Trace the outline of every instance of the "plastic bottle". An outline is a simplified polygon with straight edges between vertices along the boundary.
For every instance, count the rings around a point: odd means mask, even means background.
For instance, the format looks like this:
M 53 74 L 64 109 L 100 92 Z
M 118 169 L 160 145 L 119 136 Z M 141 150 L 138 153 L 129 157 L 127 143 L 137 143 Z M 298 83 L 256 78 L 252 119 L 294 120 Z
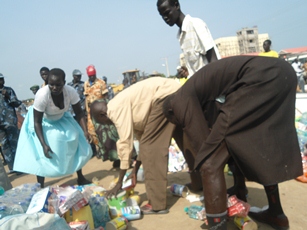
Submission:
M 26 201 L 21 201 L 17 203 L 19 204 L 17 205 L 20 205 L 23 210 L 23 214 L 24 213 L 27 211 L 28 207 L 28 205 Z
M 15 204 L 11 206 L 11 208 L 10 215 L 23 214 L 24 212 L 23 208 L 19 205 L 17 204 Z
M 108 204 L 105 198 L 98 195 L 94 196 L 92 196 L 89 201 L 89 205 L 90 205 L 93 217 L 94 223 L 94 227 L 97 228 L 101 226 L 101 227 L 105 227 L 106 223 L 110 220 Z
M 90 204 L 92 212 L 94 223 L 94 227 L 96 228 L 103 225 L 101 218 L 101 213 L 103 213 L 102 207 L 100 205 L 98 200 L 94 198 L 94 200 L 93 198 Z
M 304 112 L 301 117 L 300 120 L 300 122 L 306 125 L 307 125 L 307 113 L 305 112 Z
M 141 211 L 139 206 L 129 206 L 121 208 L 121 215 L 126 218 L 126 219 L 130 221 L 132 220 L 136 220 L 141 218 Z
M 144 171 L 142 166 L 140 166 L 137 174 L 137 181 L 139 182 L 143 182 L 145 180 Z
M 1 186 L 0 187 L 0 195 L 3 195 L 5 192 L 4 188 Z
M 304 147 L 307 142 L 307 132 L 302 130 L 297 130 L 298 139 L 300 148 L 300 150 L 303 154 L 304 150 Z
M 0 219 L 1 219 L 9 215 L 10 215 L 10 211 L 8 210 L 8 206 L 4 205 L 1 205 L 0 208 Z
M 192 205 L 189 207 L 185 207 L 184 210 L 189 216 L 191 218 L 199 220 L 205 220 L 206 218 L 205 208 L 201 206 L 196 205 Z

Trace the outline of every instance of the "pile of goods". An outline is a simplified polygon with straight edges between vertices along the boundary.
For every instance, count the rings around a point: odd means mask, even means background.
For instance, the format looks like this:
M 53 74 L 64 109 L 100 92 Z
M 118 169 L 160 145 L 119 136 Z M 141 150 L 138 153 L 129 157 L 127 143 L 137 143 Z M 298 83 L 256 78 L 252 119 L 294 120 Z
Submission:
M 83 186 L 67 186 L 63 187 L 55 186 L 48 187 L 41 189 L 39 183 L 32 183 L 28 184 L 24 184 L 4 192 L 0 197 L 0 229 L 8 229 L 17 228 L 18 224 L 27 225 L 27 229 L 49 229 L 98 230 L 108 230 L 127 229 L 129 220 L 141 219 L 141 212 L 139 207 L 140 201 L 140 197 L 133 194 L 133 184 L 117 194 L 117 198 L 106 199 L 105 194 L 105 189 L 95 184 L 91 184 Z
M 298 114 L 296 116 L 295 122 L 295 126 L 297 131 L 298 139 L 301 153 L 302 159 L 303 175 L 296 178 L 299 181 L 305 183 L 307 183 L 307 113 Z

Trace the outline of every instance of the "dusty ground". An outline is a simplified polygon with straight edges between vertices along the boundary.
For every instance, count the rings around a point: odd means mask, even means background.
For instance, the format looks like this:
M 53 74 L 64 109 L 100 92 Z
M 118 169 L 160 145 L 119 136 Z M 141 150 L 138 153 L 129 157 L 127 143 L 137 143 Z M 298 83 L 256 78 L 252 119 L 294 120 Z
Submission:
M 158 215 L 144 216 L 141 220 L 130 221 L 128 230 L 176 230 L 207 229 L 206 225 L 201 221 L 190 219 L 188 215 L 183 211 L 184 207 L 189 206 L 191 203 L 187 200 L 183 198 L 173 196 L 169 193 L 168 198 L 168 207 L 171 211 L 165 215 Z M 280 184 L 280 189 L 281 199 L 284 210 L 290 221 L 290 230 L 300 230 L 307 229 L 307 184 L 302 183 L 292 180 Z M 93 157 L 83 169 L 85 177 L 90 180 L 96 176 L 99 180 L 99 184 L 107 189 L 114 177 L 118 175 L 118 171 L 112 168 L 111 161 L 103 162 Z M 253 206 L 261 207 L 267 204 L 263 187 L 258 184 L 251 182 L 246 182 L 249 190 L 248 202 Z M 60 185 L 65 184 L 72 185 L 76 184 L 76 174 L 60 178 L 46 178 L 46 186 L 53 185 Z M 189 176 L 187 172 L 177 172 L 168 175 L 169 185 L 173 183 L 184 184 L 189 182 Z M 9 176 L 13 186 L 17 186 L 24 183 L 36 182 L 36 177 L 32 175 L 23 175 L 17 176 L 14 174 Z M 141 196 L 141 200 L 145 205 L 147 201 L 144 183 L 138 183 L 134 191 Z M 265 230 L 273 229 L 267 225 L 258 223 L 258 229 Z M 228 221 L 228 229 L 233 230 L 237 229 L 232 220 Z M 226 176 L 227 185 L 232 185 L 232 177 L 227 175 Z M 199 201 L 194 204 L 201 204 Z

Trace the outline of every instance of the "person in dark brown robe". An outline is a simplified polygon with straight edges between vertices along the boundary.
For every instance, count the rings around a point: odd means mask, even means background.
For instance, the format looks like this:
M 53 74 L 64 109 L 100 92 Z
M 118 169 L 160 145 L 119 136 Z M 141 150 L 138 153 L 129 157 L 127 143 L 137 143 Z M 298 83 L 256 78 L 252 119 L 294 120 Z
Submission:
M 197 154 L 195 158 L 195 169 L 201 172 L 204 189 L 205 205 L 210 229 L 227 229 L 226 220 L 227 212 L 226 203 L 226 185 L 223 168 L 231 156 L 237 167 L 248 180 L 257 182 L 263 185 L 268 199 L 269 209 L 258 213 L 250 213 L 249 215 L 262 222 L 267 223 L 279 229 L 285 229 L 289 228 L 289 222 L 282 209 L 279 197 L 278 183 L 295 178 L 302 174 L 301 159 L 296 131 L 294 126 L 295 112 L 296 86 L 297 82 L 295 73 L 290 65 L 283 60 L 265 57 L 247 56 L 237 56 L 220 60 L 209 64 L 198 71 L 175 93 L 169 96 L 164 103 L 163 111 L 165 115 L 171 122 L 181 126 L 192 143 Z

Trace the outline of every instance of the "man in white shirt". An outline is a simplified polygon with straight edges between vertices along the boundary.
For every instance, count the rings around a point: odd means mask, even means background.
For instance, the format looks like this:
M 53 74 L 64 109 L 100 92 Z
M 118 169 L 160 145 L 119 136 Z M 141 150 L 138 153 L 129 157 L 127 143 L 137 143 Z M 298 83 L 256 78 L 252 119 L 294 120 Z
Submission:
M 157 0 L 157 6 L 158 10 L 164 21 L 171 27 L 176 24 L 179 28 L 178 35 L 179 43 L 184 55 L 186 66 L 181 66 L 181 68 L 177 68 L 177 77 L 184 81 L 183 79 L 189 78 L 196 72 L 201 68 L 209 63 L 214 61 L 220 59 L 220 55 L 209 30 L 205 22 L 198 18 L 194 18 L 189 15 L 184 15 L 181 10 L 180 5 L 178 0 Z M 193 172 L 191 176 L 192 183 L 186 185 L 192 190 L 197 190 L 202 189 L 202 185 L 198 188 L 192 184 L 197 181 L 199 176 L 199 179 L 201 174 Z M 192 155 L 190 153 L 186 158 L 190 156 Z
M 301 90 L 301 92 L 305 93 L 304 85 L 305 85 L 304 79 L 303 76 L 303 70 L 301 68 L 301 62 L 299 62 L 297 58 L 296 58 L 292 64 L 292 66 L 295 72 L 296 72 L 298 85 L 300 90 Z
M 190 77 L 198 70 L 202 67 L 213 61 L 220 59 L 220 55 L 209 30 L 205 22 L 198 18 L 194 18 L 189 15 L 184 15 L 181 10 L 180 5 L 178 0 L 158 0 L 157 3 L 158 10 L 163 19 L 169 26 L 173 26 L 175 24 L 179 27 L 178 36 L 180 46 L 183 52 L 186 64 L 186 68 L 182 67 L 178 72 L 181 77 Z

